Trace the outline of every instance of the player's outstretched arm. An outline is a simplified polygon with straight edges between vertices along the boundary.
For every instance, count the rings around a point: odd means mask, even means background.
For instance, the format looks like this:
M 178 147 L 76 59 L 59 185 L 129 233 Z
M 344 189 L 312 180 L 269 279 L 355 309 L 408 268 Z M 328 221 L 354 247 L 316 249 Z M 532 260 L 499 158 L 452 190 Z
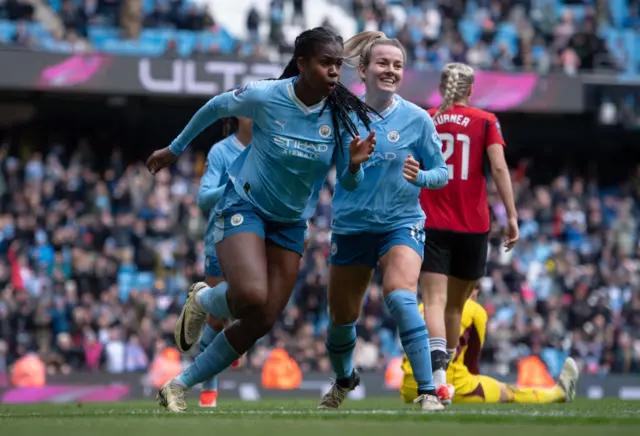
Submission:
M 148 170 L 153 174 L 175 162 L 178 155 L 184 151 L 193 140 L 206 128 L 219 119 L 225 117 L 243 117 L 255 119 L 255 112 L 268 97 L 267 82 L 254 82 L 243 88 L 221 94 L 213 98 L 197 111 L 184 129 L 168 147 L 155 151 L 147 161 Z

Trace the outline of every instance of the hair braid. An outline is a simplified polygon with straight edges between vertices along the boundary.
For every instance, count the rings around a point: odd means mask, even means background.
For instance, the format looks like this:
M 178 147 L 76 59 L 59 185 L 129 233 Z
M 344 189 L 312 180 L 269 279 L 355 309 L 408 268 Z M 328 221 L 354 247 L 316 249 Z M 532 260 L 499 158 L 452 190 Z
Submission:
M 473 85 L 475 76 L 473 68 L 468 65 L 461 63 L 448 63 L 444 68 L 441 75 L 440 86 L 440 90 L 443 100 L 441 105 L 434 116 L 438 116 L 453 106 L 456 102 L 462 102 L 466 104 L 471 94 L 471 86 Z
M 443 100 L 438 110 L 434 116 L 437 116 L 449 109 L 453 104 L 455 100 L 457 92 L 458 72 L 454 69 L 448 70 L 448 76 L 444 85 Z

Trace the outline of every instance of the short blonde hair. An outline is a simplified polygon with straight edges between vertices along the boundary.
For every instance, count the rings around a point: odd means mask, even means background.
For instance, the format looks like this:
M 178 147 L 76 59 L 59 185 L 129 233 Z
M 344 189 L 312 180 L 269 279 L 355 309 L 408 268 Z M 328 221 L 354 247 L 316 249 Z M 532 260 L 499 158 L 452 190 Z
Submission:
M 371 53 L 374 46 L 381 45 L 390 45 L 398 48 L 402 51 L 403 57 L 406 61 L 406 52 L 400 41 L 394 38 L 387 38 L 383 32 L 377 31 L 365 31 L 356 35 L 345 42 L 344 47 L 345 62 L 350 66 L 356 68 L 362 66 L 366 67 L 369 63 L 371 59 Z
M 474 69 L 468 65 L 461 63 L 448 63 L 442 71 L 439 89 L 443 100 L 441 105 L 435 115 L 436 117 L 452 107 L 455 102 L 463 100 L 468 97 L 470 88 L 474 81 Z

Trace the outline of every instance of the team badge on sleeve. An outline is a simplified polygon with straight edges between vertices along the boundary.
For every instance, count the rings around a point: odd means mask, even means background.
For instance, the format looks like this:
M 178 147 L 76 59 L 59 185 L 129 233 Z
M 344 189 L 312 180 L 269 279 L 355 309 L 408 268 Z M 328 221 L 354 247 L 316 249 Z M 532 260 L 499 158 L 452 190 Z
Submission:
M 245 85 L 235 90 L 234 93 L 235 96 L 238 96 L 244 92 L 247 88 L 247 86 Z

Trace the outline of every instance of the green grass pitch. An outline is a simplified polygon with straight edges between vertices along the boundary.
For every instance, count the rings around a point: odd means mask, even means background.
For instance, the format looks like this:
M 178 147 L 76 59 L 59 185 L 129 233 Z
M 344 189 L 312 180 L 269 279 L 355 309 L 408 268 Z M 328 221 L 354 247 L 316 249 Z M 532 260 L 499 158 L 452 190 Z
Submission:
M 394 399 L 385 398 L 360 401 L 347 401 L 341 411 L 319 411 L 315 409 L 317 401 L 266 400 L 255 402 L 226 401 L 222 399 L 217 409 L 203 410 L 192 403 L 188 412 L 183 414 L 170 414 L 162 410 L 152 401 L 142 401 L 115 403 L 0 405 L 0 435 L 5 436 L 197 436 L 289 436 L 402 436 L 406 435 L 473 436 L 596 436 L 640 435 L 640 401 L 602 400 L 580 400 L 572 404 L 532 405 L 501 404 L 497 405 L 455 405 L 440 413 L 423 413 Z

